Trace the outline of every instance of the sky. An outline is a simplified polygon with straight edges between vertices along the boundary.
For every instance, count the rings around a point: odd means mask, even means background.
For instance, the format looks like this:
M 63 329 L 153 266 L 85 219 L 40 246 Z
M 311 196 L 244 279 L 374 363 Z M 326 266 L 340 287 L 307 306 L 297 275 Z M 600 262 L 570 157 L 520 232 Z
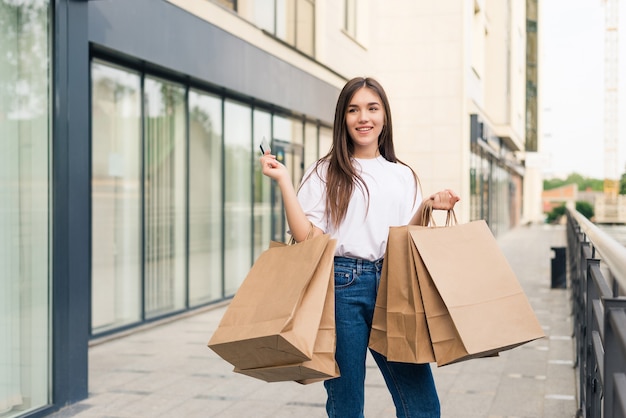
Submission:
M 539 0 L 540 13 L 539 18 L 539 62 L 540 150 L 544 163 L 544 178 L 565 177 L 573 171 L 588 177 L 601 179 L 605 178 L 604 163 L 604 54 L 605 8 L 603 0 Z M 626 171 L 626 2 L 619 0 L 619 82 L 619 110 L 618 177 Z

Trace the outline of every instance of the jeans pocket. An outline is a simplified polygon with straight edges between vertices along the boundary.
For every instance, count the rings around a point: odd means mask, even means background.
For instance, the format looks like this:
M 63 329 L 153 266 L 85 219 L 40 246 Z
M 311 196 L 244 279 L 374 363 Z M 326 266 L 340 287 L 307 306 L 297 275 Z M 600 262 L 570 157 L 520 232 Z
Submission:
M 340 266 L 334 266 L 334 272 L 335 288 L 341 288 L 346 287 L 352 284 L 355 280 L 356 276 L 355 272 L 353 268 Z

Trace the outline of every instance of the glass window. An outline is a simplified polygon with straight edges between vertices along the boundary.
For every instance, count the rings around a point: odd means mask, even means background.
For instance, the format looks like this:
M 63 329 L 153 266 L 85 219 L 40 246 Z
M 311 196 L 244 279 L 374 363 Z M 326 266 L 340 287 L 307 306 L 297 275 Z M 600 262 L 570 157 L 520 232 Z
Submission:
M 277 158 L 286 165 L 290 172 L 291 177 L 295 187 L 298 187 L 303 174 L 302 172 L 303 158 L 303 146 L 304 141 L 303 134 L 303 122 L 299 120 L 275 115 L 274 118 L 274 140 L 278 142 L 274 145 L 277 151 Z M 285 158 L 285 152 L 291 157 L 283 161 L 281 158 Z
M 92 81 L 92 198 L 91 202 L 92 212 L 92 308 L 91 312 L 92 334 L 141 320 L 141 165 L 141 80 L 139 74 L 112 67 L 99 62 L 93 62 L 91 67 Z
M 471 64 L 474 71 L 478 78 L 484 78 L 485 60 L 486 34 L 485 17 L 484 12 L 479 10 L 475 10 L 472 23 L 472 34 L 471 57 Z
M 473 149 L 470 155 L 470 221 L 476 220 L 480 219 L 480 184 L 479 186 L 480 174 L 479 157 Z
M 274 35 L 291 45 L 295 45 L 295 32 L 294 28 L 295 22 L 295 5 L 294 0 L 289 1 L 285 0 L 275 0 L 275 30 Z
M 222 264 L 221 259 L 222 217 L 222 101 L 219 97 L 192 90 L 189 94 L 189 145 L 190 149 L 189 162 L 189 298 L 191 306 L 222 298 Z
M 0 1 L 0 100 L 0 415 L 7 418 L 25 414 L 48 404 L 50 400 L 50 304 L 49 299 L 50 279 L 49 262 L 50 199 L 50 96 L 50 1 Z
M 332 146 L 333 138 L 333 132 L 331 128 L 324 127 L 320 127 L 319 138 L 319 153 L 320 157 L 325 156 L 330 150 Z
M 309 0 L 297 0 L 295 28 L 296 32 L 296 40 L 295 44 L 296 48 L 309 55 L 314 57 L 314 48 L 315 44 L 314 39 L 315 10 L 314 3 Z
M 303 175 L 304 163 L 304 143 L 303 121 L 278 115 L 274 115 L 273 120 L 273 152 L 277 157 L 278 161 L 284 164 L 289 172 L 295 188 L 298 188 Z M 273 235 L 275 240 L 288 240 L 289 236 L 285 234 L 288 227 L 280 191 L 272 192 L 273 205 L 272 222 L 274 230 Z
M 262 174 L 261 166 L 258 160 L 253 158 L 254 177 L 254 260 L 258 257 L 263 250 L 267 249 L 272 236 L 271 233 L 271 191 L 272 181 Z M 267 112 L 259 110 L 255 110 L 253 116 L 254 117 L 253 124 L 254 127 L 253 140 L 256 146 L 265 137 L 269 143 L 271 136 L 271 114 Z
M 354 38 L 356 38 L 356 26 L 357 22 L 356 15 L 356 6 L 357 0 L 344 0 L 344 31 Z
M 270 144 L 272 151 L 290 172 L 295 188 L 299 185 L 306 164 L 311 166 L 319 157 L 321 145 L 324 155 L 332 140 L 332 130 L 301 119 L 279 115 L 200 90 L 111 64 L 96 58 L 91 63 L 92 95 L 92 303 L 91 334 L 98 334 L 233 295 L 247 274 L 254 260 L 268 247 L 271 240 L 286 241 L 289 237 L 281 194 L 275 184 L 262 174 L 259 158 L 259 144 L 264 136 Z
M 315 14 L 315 2 L 311 0 L 239 0 L 237 4 L 237 11 L 239 15 L 292 46 L 311 56 L 314 56 Z
M 186 301 L 186 268 L 185 264 L 186 242 L 186 131 L 185 90 L 182 86 L 153 78 L 146 78 L 144 88 L 144 237 L 145 316 L 149 318 L 185 308 Z
M 243 18 L 252 22 L 260 28 L 265 30 L 270 33 L 275 34 L 275 0 L 240 0 L 237 2 L 238 14 L 243 17 Z
M 318 129 L 317 125 L 306 121 L 305 126 L 305 139 L 304 143 L 305 147 L 304 164 L 305 169 L 315 162 L 316 162 L 319 157 L 319 148 L 318 133 Z
M 236 8 L 237 1 L 235 0 L 211 0 L 214 2 L 226 8 L 231 10 L 235 10 Z
M 303 128 L 301 120 L 281 116 L 275 115 L 274 118 L 274 138 L 280 141 L 303 145 Z
M 252 112 L 250 107 L 230 101 L 226 101 L 224 109 L 225 177 L 224 225 L 225 231 L 224 238 L 224 251 L 225 295 L 233 295 L 249 271 L 252 261 L 252 171 L 252 153 L 251 128 Z

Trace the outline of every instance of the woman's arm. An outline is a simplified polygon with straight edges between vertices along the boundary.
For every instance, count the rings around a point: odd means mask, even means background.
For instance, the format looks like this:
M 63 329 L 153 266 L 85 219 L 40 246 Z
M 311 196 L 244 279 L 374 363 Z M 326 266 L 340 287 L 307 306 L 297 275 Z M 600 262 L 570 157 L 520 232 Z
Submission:
M 281 192 L 285 209 L 287 220 L 291 234 L 297 243 L 306 239 L 323 234 L 323 231 L 312 225 L 306 216 L 297 198 L 296 192 L 287 169 L 283 164 L 276 160 L 276 156 L 270 154 L 269 149 L 260 159 L 263 174 L 275 180 Z
M 446 189 L 430 196 L 428 200 L 432 201 L 432 205 L 433 209 L 446 210 L 452 210 L 454 206 L 460 199 L 460 197 L 450 189 Z M 423 207 L 426 201 L 422 201 L 422 203 L 409 223 L 409 224 L 414 225 L 422 225 L 422 219 Z

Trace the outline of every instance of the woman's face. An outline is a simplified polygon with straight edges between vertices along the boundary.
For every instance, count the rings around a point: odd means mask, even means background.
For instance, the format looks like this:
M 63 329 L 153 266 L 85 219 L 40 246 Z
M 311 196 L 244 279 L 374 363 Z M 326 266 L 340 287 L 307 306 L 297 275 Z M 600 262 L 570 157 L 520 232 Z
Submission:
M 354 157 L 359 158 L 375 158 L 378 154 L 378 139 L 385 122 L 385 110 L 378 94 L 368 87 L 363 87 L 355 92 L 347 107 L 346 114 L 346 127 L 354 145 Z

